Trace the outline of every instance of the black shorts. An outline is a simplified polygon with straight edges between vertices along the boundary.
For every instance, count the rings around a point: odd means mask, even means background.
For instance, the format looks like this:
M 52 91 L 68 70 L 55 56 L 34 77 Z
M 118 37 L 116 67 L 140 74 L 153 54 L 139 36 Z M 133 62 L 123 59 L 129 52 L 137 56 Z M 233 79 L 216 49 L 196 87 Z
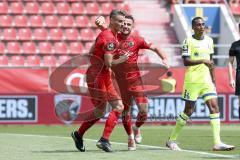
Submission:
M 236 83 L 235 88 L 235 95 L 240 95 L 240 71 L 236 71 L 236 80 L 235 85 Z

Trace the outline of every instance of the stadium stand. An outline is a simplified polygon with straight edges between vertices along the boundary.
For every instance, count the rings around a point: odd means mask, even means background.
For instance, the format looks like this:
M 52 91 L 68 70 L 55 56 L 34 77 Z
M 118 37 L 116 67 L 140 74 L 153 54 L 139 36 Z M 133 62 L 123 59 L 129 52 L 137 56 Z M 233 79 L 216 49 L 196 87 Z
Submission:
M 107 24 L 109 20 L 107 16 L 113 8 L 123 9 L 129 12 L 131 7 L 129 3 L 125 3 L 124 0 L 97 0 L 93 1 L 89 0 L 81 0 L 83 1 L 73 0 L 66 1 L 60 0 L 41 0 L 37 1 L 27 0 L 14 0 L 10 1 L 4 0 L 0 2 L 0 30 L 1 28 L 0 37 L 2 42 L 0 44 L 0 54 L 5 55 L 2 59 L 4 59 L 4 63 L 1 64 L 14 66 L 15 64 L 18 66 L 22 64 L 28 66 L 52 66 L 63 63 L 63 60 L 68 58 L 77 54 L 87 54 L 100 30 L 96 29 L 94 22 L 97 16 L 102 15 L 106 17 Z M 18 59 L 24 60 L 24 63 L 17 63 L 17 57 L 11 57 L 13 56 L 22 56 Z M 5 63 L 8 59 L 9 63 Z
M 8 66 L 9 63 L 8 58 L 7 56 L 2 56 L 1 54 L 0 59 L 0 66 Z
M 36 66 L 40 66 L 41 62 L 41 61 L 40 57 L 35 55 L 30 55 L 32 56 L 27 56 L 26 62 L 26 66 L 32 66 L 30 67 Z

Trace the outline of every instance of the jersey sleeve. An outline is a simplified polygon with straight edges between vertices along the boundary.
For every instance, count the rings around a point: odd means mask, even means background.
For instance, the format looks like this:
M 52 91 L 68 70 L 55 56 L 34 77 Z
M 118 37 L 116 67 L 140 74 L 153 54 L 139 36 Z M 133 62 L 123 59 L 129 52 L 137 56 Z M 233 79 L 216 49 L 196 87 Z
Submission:
M 137 40 L 138 38 L 139 48 L 142 49 L 149 49 L 151 47 L 152 43 L 151 42 L 147 40 L 142 37 L 138 37 Z
M 183 42 L 182 47 L 182 57 L 189 56 L 190 56 L 191 51 L 190 50 L 189 40 L 187 39 L 186 38 Z
M 214 39 L 210 38 L 209 49 L 209 54 L 214 54 L 214 45 L 213 40 Z
M 229 51 L 229 56 L 236 56 L 236 49 L 234 43 L 233 43 L 230 48 Z
M 117 47 L 117 43 L 115 38 L 113 37 L 104 37 L 103 42 L 103 48 L 104 54 L 113 54 L 115 51 Z

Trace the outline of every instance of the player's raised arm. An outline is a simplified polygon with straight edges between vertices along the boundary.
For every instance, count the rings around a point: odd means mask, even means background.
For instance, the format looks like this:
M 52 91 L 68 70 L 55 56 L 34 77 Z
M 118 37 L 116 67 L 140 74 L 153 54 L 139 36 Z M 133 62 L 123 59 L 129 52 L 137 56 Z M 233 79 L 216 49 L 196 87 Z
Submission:
M 104 17 L 102 16 L 101 16 L 97 17 L 97 19 L 95 20 L 95 24 L 97 27 L 98 28 L 102 31 L 108 28 L 108 25 L 107 25 Z

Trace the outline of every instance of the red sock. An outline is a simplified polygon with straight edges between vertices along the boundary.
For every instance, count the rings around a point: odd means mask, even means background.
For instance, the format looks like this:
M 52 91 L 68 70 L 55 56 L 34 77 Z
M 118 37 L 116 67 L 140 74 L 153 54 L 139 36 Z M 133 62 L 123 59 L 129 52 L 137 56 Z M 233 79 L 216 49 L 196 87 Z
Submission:
M 132 133 L 132 129 L 131 118 L 130 114 L 125 114 L 127 115 L 123 115 L 122 118 L 122 122 L 126 132 L 127 132 L 128 135 L 131 135 Z
M 82 137 L 83 137 L 84 133 L 91 127 L 99 120 L 99 119 L 100 118 L 88 121 L 83 122 L 81 126 L 78 131 L 79 136 Z
M 106 121 L 105 126 L 103 133 L 103 138 L 107 139 L 108 140 L 112 131 L 116 125 L 118 121 L 119 115 L 120 117 L 121 112 L 114 110 L 112 111 L 111 111 Z
M 136 124 L 136 128 L 137 126 L 138 128 L 144 124 L 147 119 L 147 114 L 139 112 L 137 116 L 137 120 L 135 126 Z

